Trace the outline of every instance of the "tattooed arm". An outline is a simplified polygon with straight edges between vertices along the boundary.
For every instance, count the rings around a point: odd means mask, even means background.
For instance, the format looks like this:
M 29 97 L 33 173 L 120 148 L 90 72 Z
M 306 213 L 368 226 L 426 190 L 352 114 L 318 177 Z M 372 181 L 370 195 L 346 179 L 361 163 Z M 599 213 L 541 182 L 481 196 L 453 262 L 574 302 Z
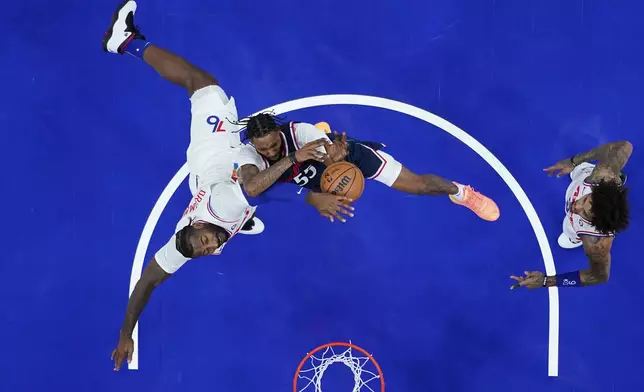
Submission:
M 263 171 L 259 171 L 259 167 L 249 164 L 241 166 L 240 175 L 244 188 L 247 194 L 252 197 L 258 196 L 276 182 L 283 173 L 290 168 L 293 164 L 291 157 L 286 157 L 272 165 Z
M 610 251 L 612 246 L 613 237 L 601 237 L 581 236 L 585 253 L 589 260 L 590 268 L 582 271 L 580 271 L 581 281 L 583 286 L 604 283 L 608 281 L 610 273 L 611 257 Z
M 247 194 L 252 197 L 256 197 L 267 189 L 277 181 L 283 173 L 296 163 L 312 160 L 323 162 L 327 155 L 316 149 L 328 143 L 328 139 L 319 139 L 306 144 L 296 152 L 288 155 L 261 172 L 256 165 L 248 164 L 241 165 L 240 174 L 244 188 Z
M 620 141 L 605 144 L 584 153 L 578 154 L 570 158 L 564 159 L 547 168 L 543 169 L 551 177 L 554 173 L 558 178 L 573 171 L 574 167 L 584 162 L 598 161 L 592 173 L 587 180 L 590 182 L 598 182 L 603 179 L 614 180 L 618 179 L 621 171 L 626 164 L 632 152 L 633 147 L 631 143 L 627 141 Z
M 591 182 L 596 182 L 602 179 L 619 179 L 620 171 L 623 169 L 631 155 L 633 147 L 631 143 L 627 141 L 617 141 L 619 142 L 608 143 L 600 146 L 587 152 L 573 156 L 571 160 L 575 166 L 583 162 L 598 161 L 592 173 L 588 179 Z
M 594 285 L 604 283 L 608 281 L 610 274 L 611 257 L 610 252 L 612 245 L 613 237 L 603 237 L 581 236 L 585 253 L 588 258 L 590 265 L 588 269 L 579 271 L 582 286 Z M 556 286 L 556 276 L 547 276 L 546 287 L 552 287 Z

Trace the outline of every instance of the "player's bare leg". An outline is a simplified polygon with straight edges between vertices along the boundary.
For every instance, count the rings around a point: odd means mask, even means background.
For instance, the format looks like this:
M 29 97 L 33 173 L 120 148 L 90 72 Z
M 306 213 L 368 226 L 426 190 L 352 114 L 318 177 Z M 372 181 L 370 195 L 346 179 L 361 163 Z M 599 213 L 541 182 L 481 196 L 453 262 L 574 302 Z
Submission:
M 451 181 L 433 174 L 427 174 L 419 175 L 412 172 L 403 166 L 399 175 L 393 184 L 392 187 L 400 191 L 412 194 L 437 196 L 438 195 L 448 195 L 453 203 L 467 207 L 475 213 L 481 218 L 488 221 L 494 221 L 498 219 L 500 215 L 499 209 L 495 202 L 489 198 L 476 191 L 470 186 Z
M 129 54 L 142 60 L 152 67 L 160 76 L 172 83 L 180 86 L 187 90 L 188 94 L 192 96 L 194 92 L 208 86 L 218 85 L 218 81 L 209 73 L 195 66 L 185 59 L 169 51 L 152 44 L 146 40 L 134 23 L 134 18 L 137 8 L 137 3 L 132 0 L 126 0 L 119 5 L 114 14 L 110 25 L 103 38 L 103 47 L 104 51 L 117 54 Z M 254 215 L 243 227 L 239 232 L 243 234 L 258 234 L 264 231 L 264 223 Z
M 161 77 L 177 85 L 184 87 L 190 95 L 201 88 L 211 85 L 217 85 L 218 81 L 213 76 L 193 65 L 183 58 L 148 42 L 134 23 L 134 17 L 137 7 L 136 1 L 128 0 L 120 4 L 113 16 L 112 22 L 103 39 L 103 49 L 107 52 L 122 54 L 126 53 L 141 59 L 151 66 Z

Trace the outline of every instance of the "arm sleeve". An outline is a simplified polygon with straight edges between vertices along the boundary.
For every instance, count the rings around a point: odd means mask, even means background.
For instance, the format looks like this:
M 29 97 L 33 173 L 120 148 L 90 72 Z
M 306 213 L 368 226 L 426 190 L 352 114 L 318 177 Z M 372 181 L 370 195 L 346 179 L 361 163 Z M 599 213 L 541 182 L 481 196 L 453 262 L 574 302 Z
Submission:
M 158 264 L 163 270 L 169 274 L 173 274 L 186 263 L 190 259 L 183 256 L 177 249 L 175 236 L 173 235 L 159 251 L 155 254 L 155 258 Z M 175 228 L 175 234 L 184 227 L 189 224 L 189 219 L 184 216 L 180 219 Z
M 176 249 L 175 238 L 173 235 L 168 242 L 155 254 L 155 258 L 158 264 L 163 270 L 169 274 L 173 274 L 185 264 L 190 259 L 185 257 Z

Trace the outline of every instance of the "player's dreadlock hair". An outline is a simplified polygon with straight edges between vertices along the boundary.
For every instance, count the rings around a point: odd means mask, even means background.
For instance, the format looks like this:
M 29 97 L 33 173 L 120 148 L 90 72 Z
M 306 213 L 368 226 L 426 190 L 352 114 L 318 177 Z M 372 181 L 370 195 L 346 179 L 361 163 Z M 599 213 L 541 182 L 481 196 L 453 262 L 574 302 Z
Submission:
M 625 230 L 629 224 L 629 218 L 628 189 L 615 181 L 606 180 L 602 180 L 592 187 L 592 205 L 591 209 L 592 215 L 591 223 L 596 227 L 598 231 L 604 234 L 615 233 Z
M 245 140 L 249 140 L 255 138 L 259 138 L 264 136 L 271 132 L 278 130 L 283 123 L 283 118 L 273 115 L 273 112 L 264 112 L 241 120 L 236 123 L 236 125 L 242 125 L 246 130 Z

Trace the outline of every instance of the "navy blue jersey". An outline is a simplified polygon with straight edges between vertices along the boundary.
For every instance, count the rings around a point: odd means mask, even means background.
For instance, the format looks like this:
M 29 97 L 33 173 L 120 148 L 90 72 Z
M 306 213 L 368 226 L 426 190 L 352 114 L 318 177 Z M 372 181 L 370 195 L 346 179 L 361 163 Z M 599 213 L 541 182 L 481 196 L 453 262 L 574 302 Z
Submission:
M 381 143 L 377 142 L 362 141 L 347 137 L 348 153 L 345 160 L 357 166 L 362 172 L 365 178 L 375 178 L 382 170 L 386 162 L 378 153 L 377 151 L 385 146 Z M 325 164 L 312 160 L 297 163 L 282 174 L 278 181 L 283 182 L 290 182 L 307 189 L 317 192 L 321 192 L 320 183 L 320 179 L 322 174 L 326 168 Z M 298 143 L 295 142 L 293 128 L 294 123 L 289 123 L 281 126 L 280 135 L 282 139 L 282 157 L 299 149 Z M 334 133 L 327 135 L 332 142 L 335 138 Z M 267 162 L 270 167 L 272 162 Z

